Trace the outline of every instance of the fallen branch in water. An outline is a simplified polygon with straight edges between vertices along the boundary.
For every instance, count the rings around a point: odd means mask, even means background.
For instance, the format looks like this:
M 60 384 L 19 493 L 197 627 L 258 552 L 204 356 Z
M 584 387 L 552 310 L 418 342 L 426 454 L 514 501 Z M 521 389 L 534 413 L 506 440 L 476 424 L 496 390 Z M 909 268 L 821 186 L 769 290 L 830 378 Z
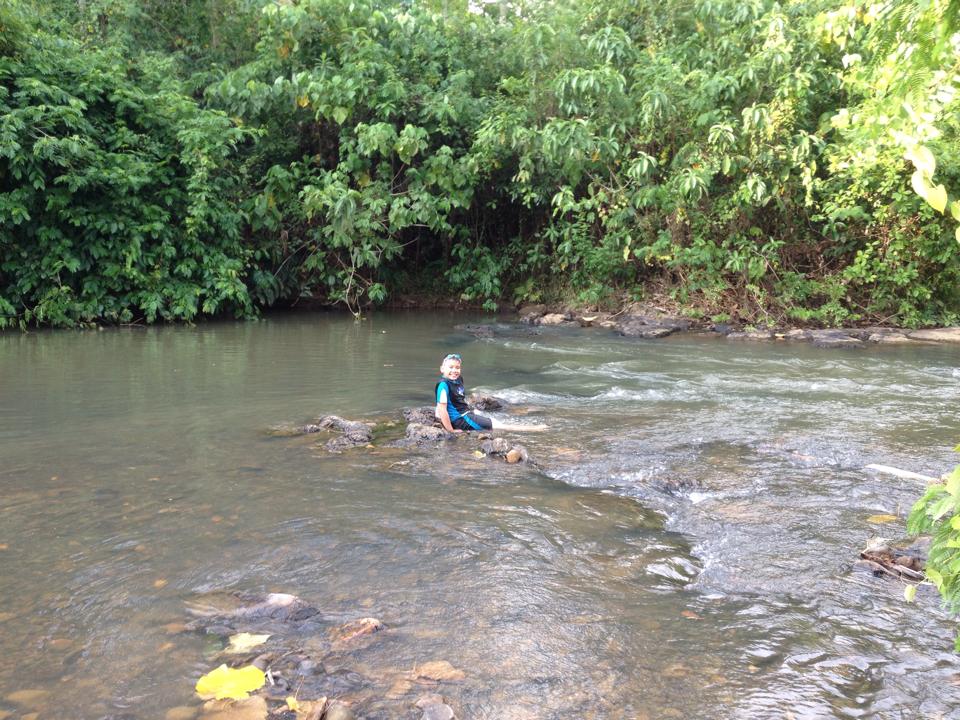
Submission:
M 934 477 L 896 468 L 894 467 L 876 464 L 868 464 L 865 469 L 881 473 L 893 475 L 905 479 L 921 481 L 925 483 L 937 483 L 942 479 Z

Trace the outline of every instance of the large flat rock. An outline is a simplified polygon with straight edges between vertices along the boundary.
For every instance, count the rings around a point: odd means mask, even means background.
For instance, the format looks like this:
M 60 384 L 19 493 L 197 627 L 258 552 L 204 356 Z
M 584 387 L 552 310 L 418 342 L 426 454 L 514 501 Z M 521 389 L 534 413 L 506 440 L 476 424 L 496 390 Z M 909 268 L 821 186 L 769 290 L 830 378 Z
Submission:
M 915 340 L 921 340 L 941 342 L 955 342 L 960 343 L 960 327 L 949 327 L 947 328 L 939 328 L 919 330 L 908 333 L 908 337 Z

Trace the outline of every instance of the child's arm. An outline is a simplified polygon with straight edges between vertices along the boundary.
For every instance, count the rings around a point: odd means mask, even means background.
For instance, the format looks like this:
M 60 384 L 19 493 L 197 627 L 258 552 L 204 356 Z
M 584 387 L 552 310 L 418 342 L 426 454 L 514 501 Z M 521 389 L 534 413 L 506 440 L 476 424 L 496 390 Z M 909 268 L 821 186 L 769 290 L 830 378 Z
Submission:
M 447 432 L 453 433 L 456 430 L 452 427 L 445 401 L 444 403 L 438 402 L 435 411 L 435 416 L 440 420 L 441 424 Z

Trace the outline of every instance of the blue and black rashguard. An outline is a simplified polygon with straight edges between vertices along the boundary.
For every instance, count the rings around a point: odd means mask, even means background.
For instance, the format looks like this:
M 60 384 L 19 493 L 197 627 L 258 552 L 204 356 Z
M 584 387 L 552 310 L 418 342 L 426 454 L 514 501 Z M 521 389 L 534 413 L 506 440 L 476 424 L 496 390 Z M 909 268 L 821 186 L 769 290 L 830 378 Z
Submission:
M 465 390 L 462 377 L 454 380 L 441 376 L 435 387 L 436 403 L 441 404 L 445 403 L 452 427 L 462 430 L 480 430 L 492 428 L 492 421 L 488 418 L 471 412 L 465 400 Z

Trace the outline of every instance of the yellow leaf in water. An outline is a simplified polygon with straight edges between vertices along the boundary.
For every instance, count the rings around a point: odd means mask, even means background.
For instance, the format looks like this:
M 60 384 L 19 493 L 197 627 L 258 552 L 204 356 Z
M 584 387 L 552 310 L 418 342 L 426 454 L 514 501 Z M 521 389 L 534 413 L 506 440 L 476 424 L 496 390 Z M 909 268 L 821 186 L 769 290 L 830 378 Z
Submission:
M 195 687 L 196 691 L 200 696 L 205 698 L 241 700 L 246 698 L 251 691 L 258 689 L 265 683 L 265 675 L 260 669 L 252 665 L 237 669 L 230 668 L 224 664 L 200 678 Z
M 266 642 L 271 636 L 268 634 L 260 634 L 240 633 L 229 637 L 229 645 L 224 652 L 233 653 L 240 653 L 245 652 Z
M 878 515 L 873 515 L 867 518 L 867 522 L 874 523 L 882 524 L 892 522 L 898 520 L 897 516 L 888 514 L 876 514 Z
M 286 699 L 286 703 L 288 707 L 291 711 L 296 712 L 300 709 L 300 705 L 296 698 L 292 696 L 288 696 Z

